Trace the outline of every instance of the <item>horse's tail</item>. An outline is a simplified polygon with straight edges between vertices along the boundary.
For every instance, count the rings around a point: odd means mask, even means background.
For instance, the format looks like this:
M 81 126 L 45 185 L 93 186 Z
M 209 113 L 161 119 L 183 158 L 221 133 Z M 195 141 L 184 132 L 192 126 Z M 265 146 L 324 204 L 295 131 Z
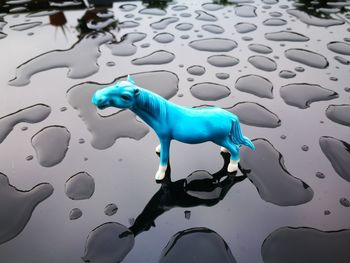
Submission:
M 232 124 L 230 134 L 230 136 L 234 144 L 247 146 L 253 150 L 255 149 L 255 147 L 251 140 L 243 135 L 241 130 L 240 125 L 238 118 L 234 118 L 233 120 L 232 118 Z

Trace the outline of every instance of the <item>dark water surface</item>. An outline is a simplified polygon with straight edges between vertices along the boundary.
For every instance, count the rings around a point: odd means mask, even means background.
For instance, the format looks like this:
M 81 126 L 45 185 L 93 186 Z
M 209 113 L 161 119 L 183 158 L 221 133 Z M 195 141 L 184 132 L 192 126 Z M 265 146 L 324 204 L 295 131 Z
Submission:
M 319 262 L 349 262 L 350 197 L 350 1 L 229 0 L 225 1 L 134 1 L 122 2 L 104 1 L 106 6 L 94 8 L 95 1 L 66 1 L 0 0 L 0 220 L 0 263 L 41 262 L 59 263 L 94 262 L 233 262 L 244 263 Z M 208 105 L 219 106 L 239 116 L 244 134 L 254 140 L 256 151 L 241 147 L 240 171 L 233 175 L 227 174 L 228 156 L 212 143 L 190 145 L 172 142 L 170 166 L 163 184 L 157 184 L 153 179 L 160 159 L 154 151 L 159 142 L 154 132 L 130 111 L 115 109 L 97 110 L 91 103 L 91 96 L 97 90 L 124 78 L 132 73 L 137 85 L 147 88 L 176 103 L 189 107 Z

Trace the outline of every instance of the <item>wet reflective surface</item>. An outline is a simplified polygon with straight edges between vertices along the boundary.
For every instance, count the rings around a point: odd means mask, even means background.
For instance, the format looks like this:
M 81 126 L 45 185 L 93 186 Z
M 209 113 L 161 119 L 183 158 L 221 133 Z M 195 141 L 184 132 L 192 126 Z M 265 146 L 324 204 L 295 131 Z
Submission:
M 294 262 L 349 262 L 350 172 L 350 134 L 349 129 L 350 1 L 231 0 L 227 1 L 104 1 L 105 6 L 96 6 L 97 1 L 16 1 L 0 1 L 0 79 L 1 83 L 0 110 L 0 261 L 8 263 L 37 262 L 199 262 L 237 262 L 241 263 Z M 130 111 L 115 109 L 97 110 L 91 103 L 91 96 L 95 91 L 125 78 L 130 73 L 138 84 L 176 103 L 190 107 L 218 106 L 239 115 L 243 133 L 255 141 L 256 151 L 241 147 L 240 170 L 235 174 L 227 174 L 228 157 L 212 143 L 189 145 L 172 142 L 170 168 L 164 183 L 156 184 L 153 177 L 159 161 L 154 151 L 159 142 L 153 131 Z

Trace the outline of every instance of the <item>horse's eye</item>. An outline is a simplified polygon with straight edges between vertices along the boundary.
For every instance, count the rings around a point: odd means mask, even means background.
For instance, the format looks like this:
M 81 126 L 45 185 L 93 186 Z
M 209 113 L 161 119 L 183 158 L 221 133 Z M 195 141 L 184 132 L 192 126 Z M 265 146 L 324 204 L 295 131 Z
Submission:
M 130 96 L 123 94 L 121 96 L 122 99 L 126 100 L 130 100 Z

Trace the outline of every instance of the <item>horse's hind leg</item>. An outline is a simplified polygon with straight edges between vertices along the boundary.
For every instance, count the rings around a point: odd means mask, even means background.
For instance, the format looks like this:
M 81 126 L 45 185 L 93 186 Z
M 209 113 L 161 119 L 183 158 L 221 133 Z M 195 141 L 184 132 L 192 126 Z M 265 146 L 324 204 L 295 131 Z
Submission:
M 231 140 L 225 140 L 224 142 L 220 144 L 222 146 L 221 150 L 223 148 L 228 150 L 230 153 L 230 162 L 227 169 L 228 172 L 234 172 L 238 170 L 239 154 L 239 147 L 233 143 L 232 144 Z

